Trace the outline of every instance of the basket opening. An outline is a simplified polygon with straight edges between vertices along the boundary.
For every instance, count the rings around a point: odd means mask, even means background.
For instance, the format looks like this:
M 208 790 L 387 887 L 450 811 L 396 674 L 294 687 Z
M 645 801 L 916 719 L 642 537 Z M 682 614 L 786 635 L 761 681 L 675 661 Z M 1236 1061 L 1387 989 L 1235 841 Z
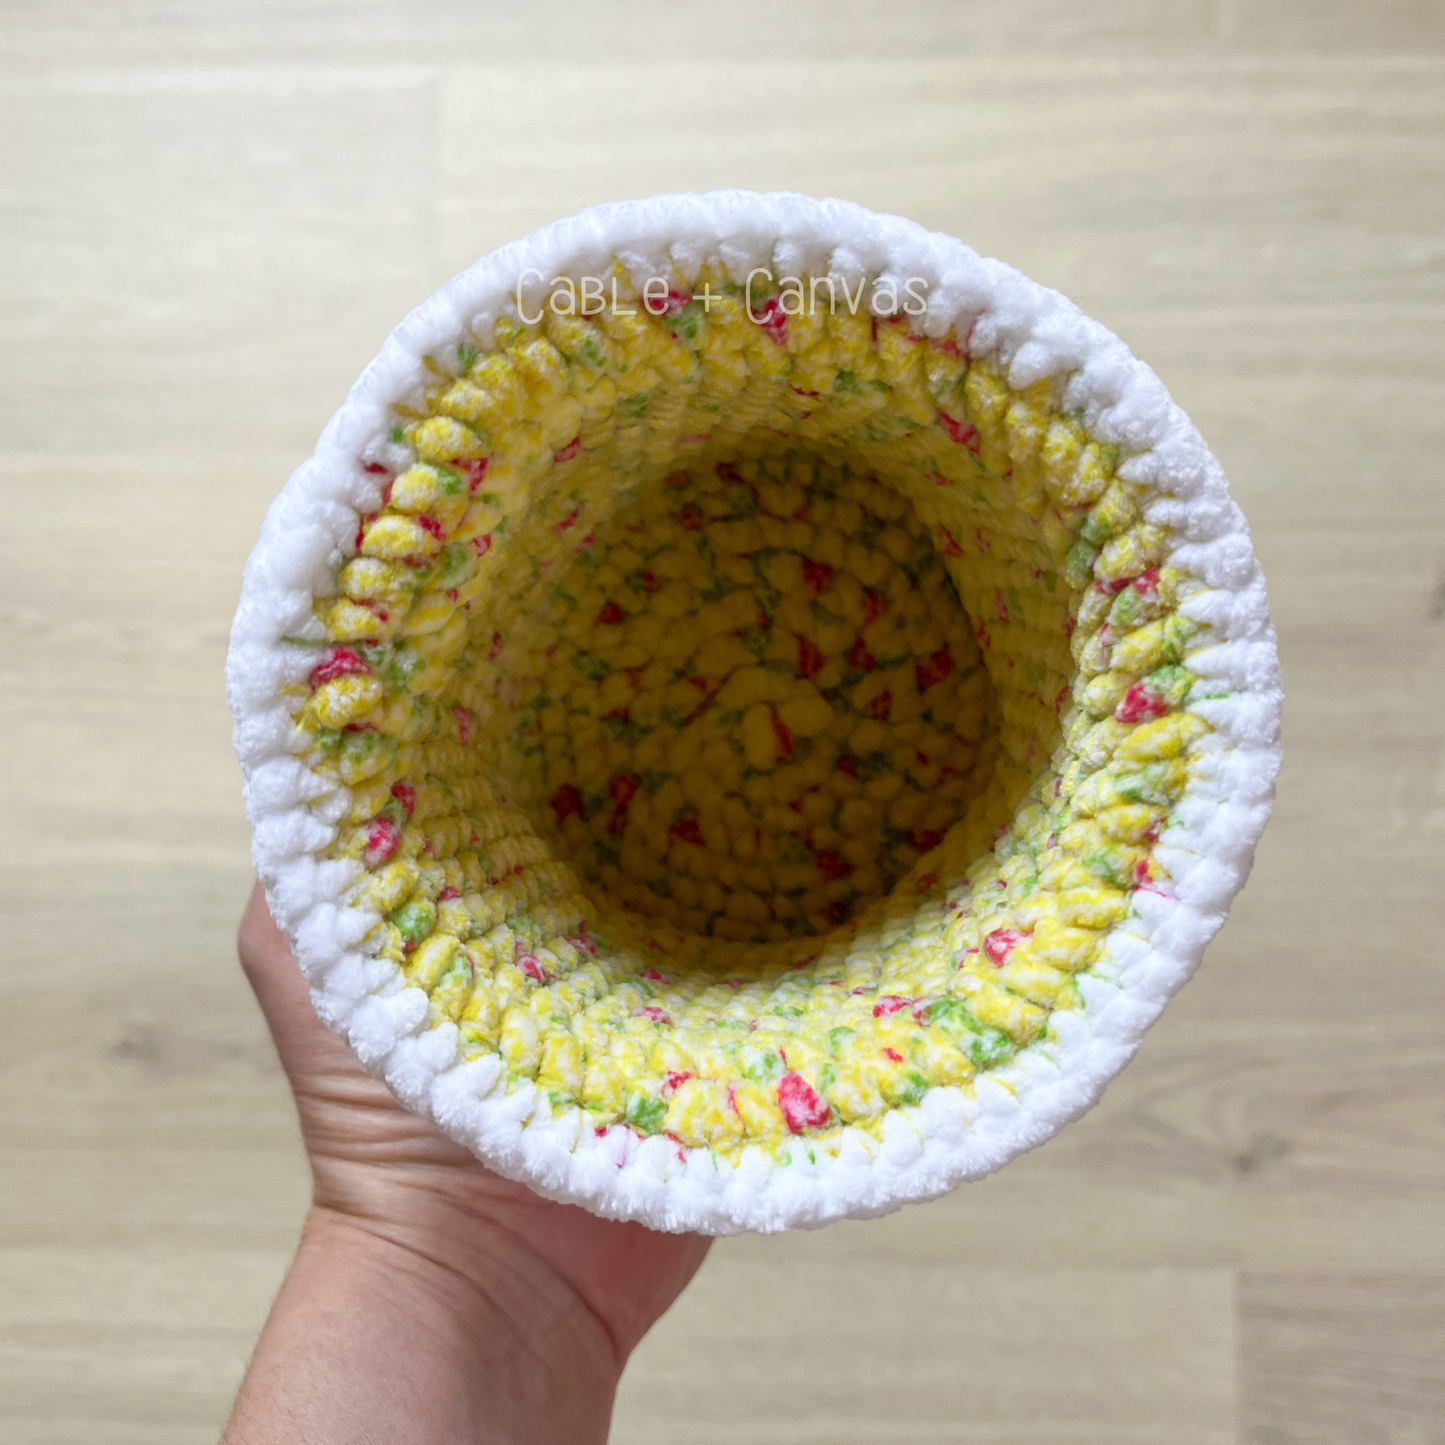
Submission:
M 716 266 L 698 279 L 715 304 L 673 292 L 661 310 L 546 317 L 431 359 L 431 383 L 395 407 L 395 431 L 369 461 L 381 493 L 319 614 L 329 643 L 299 707 L 314 766 L 348 787 L 352 806 L 330 853 L 362 865 L 354 900 L 379 916 L 376 948 L 429 997 L 431 1023 L 456 1023 L 463 1055 L 500 1054 L 510 1079 L 535 1081 L 554 1107 L 724 1150 L 879 1120 L 936 1084 L 963 1084 L 1040 1035 L 1149 869 L 1153 841 L 1185 779 L 1182 749 L 1205 725 L 1179 712 L 1190 685 L 1163 543 L 1050 379 L 1016 392 L 992 360 L 969 358 L 967 336 L 923 337 L 907 320 L 834 309 L 794 315 L 742 293 Z
M 834 315 L 830 325 L 864 343 L 849 367 L 832 362 L 821 377 L 793 366 L 783 387 L 768 369 L 784 351 L 762 332 L 726 411 L 698 392 L 694 375 L 665 379 L 648 362 L 649 329 L 626 338 L 641 352 L 620 363 L 629 395 L 607 382 L 607 327 L 552 317 L 546 340 L 522 340 L 508 360 L 524 381 L 535 460 L 491 452 L 475 495 L 492 529 L 473 541 L 486 587 L 469 582 L 433 614 L 441 632 L 457 628 L 456 697 L 470 718 L 465 768 L 486 789 L 514 846 L 564 872 L 568 893 L 585 895 L 601 937 L 649 942 L 711 975 L 759 976 L 803 942 L 853 938 L 865 913 L 895 892 L 916 906 L 920 879 L 957 881 L 989 848 L 1054 752 L 1071 664 L 1067 636 L 1071 593 L 1032 515 L 1012 497 L 1008 457 L 985 460 L 983 433 L 961 419 L 920 448 L 921 418 L 885 412 L 927 354 L 945 379 L 963 374 L 963 359 L 910 335 L 903 317 L 877 322 Z M 412 435 L 447 452 L 469 438 L 457 416 L 476 405 L 481 380 L 462 379 Z M 603 425 L 590 421 L 588 398 L 599 389 L 610 405 Z

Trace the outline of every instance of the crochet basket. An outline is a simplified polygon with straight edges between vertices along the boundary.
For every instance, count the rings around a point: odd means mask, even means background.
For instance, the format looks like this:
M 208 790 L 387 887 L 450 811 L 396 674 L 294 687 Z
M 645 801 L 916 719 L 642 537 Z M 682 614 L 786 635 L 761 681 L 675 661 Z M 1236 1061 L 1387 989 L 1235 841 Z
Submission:
M 1089 1107 L 1193 968 L 1246 874 L 1273 797 L 1281 690 L 1263 579 L 1218 464 L 1151 371 L 1065 299 L 948 237 L 841 202 L 727 191 L 602 206 L 481 259 L 402 321 L 273 505 L 246 571 L 226 672 L 258 871 L 325 1020 L 399 1097 L 498 1171 L 554 1198 L 666 1230 L 768 1231 L 884 1212 L 991 1172 Z

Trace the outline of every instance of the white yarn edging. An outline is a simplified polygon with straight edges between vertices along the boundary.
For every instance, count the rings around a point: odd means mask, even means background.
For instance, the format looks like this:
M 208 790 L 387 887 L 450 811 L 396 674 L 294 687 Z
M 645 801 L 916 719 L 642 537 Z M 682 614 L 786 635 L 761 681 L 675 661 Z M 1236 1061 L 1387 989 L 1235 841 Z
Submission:
M 818 1226 L 839 1218 L 876 1216 L 989 1174 L 1087 1110 L 1137 1049 L 1145 1031 L 1192 972 L 1246 876 L 1274 798 L 1282 691 L 1263 577 L 1219 464 L 1153 372 L 1068 300 L 945 235 L 841 201 L 724 190 L 598 206 L 495 251 L 449 282 L 399 324 L 271 507 L 245 572 L 225 673 L 257 869 L 275 919 L 291 940 L 320 1016 L 401 1099 L 496 1170 L 550 1198 L 664 1230 L 724 1234 Z M 311 601 L 333 590 L 335 569 L 353 550 L 359 515 L 379 508 L 380 492 L 364 461 L 409 462 L 411 453 L 390 443 L 391 405 L 425 385 L 423 356 L 452 357 L 461 339 L 489 340 L 497 319 L 514 315 L 518 277 L 530 267 L 546 279 L 606 274 L 616 256 L 640 284 L 654 274 L 690 284 L 706 260 L 717 257 L 740 284 L 753 267 L 847 278 L 924 279 L 929 305 L 916 324 L 933 337 L 972 326 L 971 354 L 998 357 L 1015 388 L 1045 376 L 1064 377 L 1064 400 L 1095 438 L 1121 448 L 1120 475 L 1146 489 L 1145 517 L 1170 529 L 1175 545 L 1167 562 L 1193 578 L 1180 609 L 1201 627 L 1186 665 L 1201 681 L 1189 707 L 1213 726 L 1156 855 L 1170 877 L 1170 894 L 1136 891 L 1131 916 L 1107 935 L 1098 964 L 1079 980 L 1083 1008 L 1053 1013 L 1051 1037 L 977 1080 L 972 1094 L 942 1085 L 886 1116 L 881 1142 L 849 1126 L 825 1146 L 797 1138 L 781 1163 L 750 1146 L 733 1167 L 709 1153 L 615 1127 L 599 1137 L 576 1108 L 558 1115 L 531 1083 L 506 1089 L 499 1058 L 460 1062 L 454 1024 L 423 1032 L 428 1000 L 366 941 L 379 918 L 347 903 L 360 865 L 319 859 L 349 807 L 347 793 L 300 761 L 306 746 L 284 688 L 303 681 L 315 655 L 285 639 L 325 640 Z

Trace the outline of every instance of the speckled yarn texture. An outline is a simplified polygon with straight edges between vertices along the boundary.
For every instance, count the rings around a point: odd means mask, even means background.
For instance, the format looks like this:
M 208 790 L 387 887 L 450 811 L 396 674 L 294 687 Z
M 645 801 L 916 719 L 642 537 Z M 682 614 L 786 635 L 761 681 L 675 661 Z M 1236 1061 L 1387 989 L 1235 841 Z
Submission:
M 398 326 L 272 506 L 245 573 L 226 671 L 256 868 L 325 1021 L 397 1096 L 502 1174 L 604 1216 L 711 1234 L 779 1230 L 883 1213 L 988 1174 L 1089 1108 L 1196 965 L 1248 873 L 1279 770 L 1280 681 L 1263 577 L 1218 463 L 1150 369 L 1064 298 L 949 237 L 839 201 L 721 191 L 597 207 L 498 250 L 447 284 Z

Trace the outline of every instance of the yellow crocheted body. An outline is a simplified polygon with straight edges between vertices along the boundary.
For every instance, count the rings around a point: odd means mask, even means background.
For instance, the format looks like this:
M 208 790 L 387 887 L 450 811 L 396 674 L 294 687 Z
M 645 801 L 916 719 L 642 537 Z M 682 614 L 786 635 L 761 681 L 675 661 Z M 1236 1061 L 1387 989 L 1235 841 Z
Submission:
M 1208 725 L 1183 709 L 1194 680 L 1182 662 L 1192 627 L 1178 610 L 1165 533 L 1145 522 L 1108 449 L 1061 409 L 1057 382 L 1012 391 L 992 361 L 969 359 L 967 336 L 931 339 L 843 304 L 811 311 L 705 270 L 693 292 L 646 305 L 620 280 L 623 306 L 501 330 L 490 349 L 435 359 L 435 384 L 395 423 L 416 464 L 377 476 L 385 490 L 319 613 L 330 640 L 298 701 L 314 767 L 351 789 L 352 808 L 331 852 L 366 867 L 355 897 L 380 915 L 378 948 L 429 998 L 432 1024 L 456 1023 L 463 1054 L 499 1053 L 511 1078 L 535 1080 L 558 1110 L 581 1106 L 596 1129 L 624 1127 L 732 1155 L 749 1143 L 774 1152 L 799 1133 L 824 1150 L 846 1124 L 876 1130 L 889 1109 L 996 1067 L 1045 1033 L 1136 889 L 1160 881 L 1152 849 Z

